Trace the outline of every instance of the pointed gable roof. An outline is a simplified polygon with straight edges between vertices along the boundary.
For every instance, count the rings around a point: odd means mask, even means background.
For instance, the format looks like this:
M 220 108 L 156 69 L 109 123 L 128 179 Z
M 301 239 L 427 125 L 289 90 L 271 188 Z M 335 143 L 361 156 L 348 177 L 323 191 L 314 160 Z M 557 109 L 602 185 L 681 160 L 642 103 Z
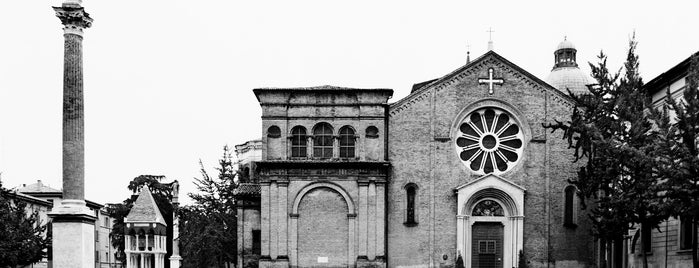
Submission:
M 165 221 L 147 185 L 141 192 L 135 201 L 133 206 L 129 212 L 126 222 L 137 222 L 160 223 L 166 225 Z
M 472 72 L 474 68 L 476 68 L 489 61 L 495 61 L 503 64 L 517 73 L 521 74 L 521 78 L 528 80 L 530 84 L 538 85 L 541 90 L 550 92 L 560 101 L 569 105 L 573 106 L 573 99 L 565 93 L 559 90 L 513 63 L 497 53 L 491 50 L 461 67 L 439 78 L 416 84 L 410 94 L 404 98 L 394 103 L 390 103 L 391 116 L 403 109 L 403 106 L 412 104 L 415 99 L 423 99 L 425 94 L 431 88 L 436 87 L 438 91 L 444 87 L 454 83 L 455 81 L 463 79 L 466 73 Z

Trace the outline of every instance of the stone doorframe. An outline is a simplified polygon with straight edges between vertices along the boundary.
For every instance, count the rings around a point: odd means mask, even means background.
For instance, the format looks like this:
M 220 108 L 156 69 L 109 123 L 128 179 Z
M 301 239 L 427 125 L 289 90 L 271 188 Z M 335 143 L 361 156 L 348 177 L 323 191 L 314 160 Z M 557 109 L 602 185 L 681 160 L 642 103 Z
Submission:
M 465 268 L 471 268 L 472 238 L 471 232 L 473 224 L 477 222 L 499 222 L 504 225 L 503 236 L 503 267 L 517 267 L 518 263 L 519 252 L 523 247 L 523 226 L 524 198 L 525 188 L 496 175 L 488 174 L 456 188 L 458 208 L 460 209 L 457 216 L 457 238 L 456 253 L 462 256 Z M 472 216 L 471 214 L 474 207 L 478 202 L 484 200 L 491 200 L 497 202 L 503 209 L 505 216 Z
M 354 204 L 351 198 L 344 189 L 335 184 L 327 182 L 319 182 L 307 185 L 296 195 L 290 215 L 289 237 L 290 239 L 289 243 L 291 251 L 290 260 L 291 267 L 298 267 L 298 216 L 299 218 L 298 209 L 299 205 L 304 196 L 313 189 L 320 188 L 329 188 L 341 195 L 347 204 L 348 210 L 347 219 L 348 217 L 348 238 L 347 261 L 347 267 L 351 267 L 354 266 L 355 258 L 355 243 L 354 239 L 355 235 L 355 220 L 357 216 Z

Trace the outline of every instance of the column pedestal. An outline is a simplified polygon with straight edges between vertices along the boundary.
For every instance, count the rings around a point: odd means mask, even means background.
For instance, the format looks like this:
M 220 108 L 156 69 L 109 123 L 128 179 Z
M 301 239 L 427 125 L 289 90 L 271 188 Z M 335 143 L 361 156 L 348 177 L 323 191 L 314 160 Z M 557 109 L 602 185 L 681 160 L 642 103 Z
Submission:
M 170 262 L 170 267 L 173 268 L 178 268 L 180 267 L 180 263 L 182 259 L 182 257 L 178 255 L 174 255 L 169 258 Z
M 49 214 L 52 219 L 52 237 L 53 267 L 60 268 L 90 268 L 94 267 L 95 261 L 95 224 L 96 218 L 86 206 L 84 200 L 63 200 L 60 206 L 54 208 Z

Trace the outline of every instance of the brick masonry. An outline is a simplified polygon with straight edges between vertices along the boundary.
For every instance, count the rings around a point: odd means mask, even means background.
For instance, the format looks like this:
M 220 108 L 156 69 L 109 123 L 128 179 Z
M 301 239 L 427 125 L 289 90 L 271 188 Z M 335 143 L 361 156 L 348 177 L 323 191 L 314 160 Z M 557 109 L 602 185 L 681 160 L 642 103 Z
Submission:
M 311 88 L 267 88 L 254 90 L 262 108 L 262 159 L 252 174 L 261 184 L 260 223 L 262 246 L 259 265 L 263 267 L 453 267 L 456 259 L 457 199 L 455 188 L 481 177 L 468 169 L 459 158 L 454 138 L 455 128 L 468 111 L 478 107 L 498 107 L 509 112 L 519 123 L 524 134 L 524 150 L 515 167 L 501 175 L 503 179 L 526 189 L 524 199 L 523 250 L 531 267 L 586 267 L 594 265 L 594 244 L 584 211 L 577 213 L 576 228 L 563 227 L 563 209 L 564 189 L 576 174 L 577 164 L 571 164 L 572 154 L 558 132 L 550 135 L 541 124 L 567 119 L 573 107 L 568 97 L 495 53 L 490 52 L 450 74 L 417 89 L 407 97 L 388 106 L 387 101 L 393 91 L 384 89 L 356 89 L 327 86 Z M 330 124 L 336 137 L 333 158 L 324 159 L 313 156 L 313 127 L 322 122 Z M 343 159 L 338 157 L 338 129 L 343 126 L 351 126 L 355 131 L 356 157 Z M 290 132 L 294 126 L 304 126 L 308 135 L 308 157 L 291 157 Z M 404 187 L 410 183 L 417 185 L 416 208 L 416 224 L 406 224 L 407 195 Z M 488 86 L 479 84 L 478 79 L 488 76 L 488 68 L 494 68 L 496 78 L 504 78 L 504 84 L 495 86 L 493 95 L 488 94 Z M 365 134 L 370 125 L 380 130 L 377 138 Z M 282 136 L 265 134 L 273 125 L 280 128 Z
M 523 125 L 526 140 L 524 152 L 515 168 L 501 176 L 525 188 L 524 251 L 532 267 L 544 267 L 549 263 L 554 265 L 558 262 L 584 267 L 593 264 L 593 244 L 585 213 L 578 213 L 578 226 L 574 229 L 563 227 L 563 194 L 568 179 L 575 178 L 577 167 L 571 163 L 572 154 L 559 134 L 548 134 L 541 124 L 567 119 L 571 110 L 571 104 L 564 95 L 491 52 L 460 70 L 416 91 L 405 99 L 391 106 L 389 122 L 389 160 L 393 167 L 388 190 L 388 262 L 390 267 L 413 266 L 428 267 L 441 266 L 453 266 L 456 258 L 456 219 L 457 209 L 454 188 L 480 177 L 464 166 L 458 157 L 454 143 L 453 130 L 460 115 L 470 106 L 485 102 L 498 103 L 512 112 Z M 404 186 L 409 183 L 418 184 L 418 226 L 409 226 L 403 224 L 406 200 Z M 487 77 L 489 68 L 495 68 L 497 77 L 506 80 L 503 85 L 495 87 L 493 95 L 488 94 L 488 85 L 478 85 L 478 78 Z

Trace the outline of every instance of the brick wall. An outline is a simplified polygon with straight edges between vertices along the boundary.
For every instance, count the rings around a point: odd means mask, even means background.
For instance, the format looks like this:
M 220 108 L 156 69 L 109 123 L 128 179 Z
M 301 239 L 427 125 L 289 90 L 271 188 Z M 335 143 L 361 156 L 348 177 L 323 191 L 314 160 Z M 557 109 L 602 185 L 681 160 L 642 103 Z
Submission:
M 348 216 L 348 208 L 346 203 L 340 194 L 328 188 L 316 188 L 305 195 L 299 206 L 298 211 L 299 216 L 298 231 L 299 265 L 303 267 L 309 267 L 317 265 L 338 266 L 343 266 L 348 264 Z
M 568 185 L 567 180 L 576 176 L 577 164 L 571 164 L 572 152 L 561 138 L 560 133 L 550 135 L 540 124 L 567 119 L 572 108 L 561 94 L 525 74 L 521 70 L 491 54 L 438 83 L 421 90 L 391 106 L 389 122 L 389 160 L 392 164 L 393 170 L 388 189 L 388 262 L 390 267 L 413 266 L 453 266 L 456 258 L 456 197 L 452 189 L 480 177 L 464 166 L 458 157 L 453 136 L 455 127 L 469 110 L 481 104 L 487 103 L 511 112 L 520 122 L 525 135 L 524 151 L 517 165 L 502 177 L 525 188 L 524 250 L 532 267 L 545 267 L 548 261 L 554 265 L 558 262 L 566 266 L 584 266 L 592 264 L 593 243 L 584 211 L 578 213 L 578 227 L 574 229 L 563 228 L 562 205 L 564 187 Z M 406 198 L 403 186 L 408 183 L 418 184 L 418 226 L 407 226 L 403 224 Z M 488 85 L 478 85 L 478 78 L 487 76 L 487 68 L 495 68 L 497 78 L 503 77 L 505 85 L 495 87 L 493 96 L 488 94 Z

